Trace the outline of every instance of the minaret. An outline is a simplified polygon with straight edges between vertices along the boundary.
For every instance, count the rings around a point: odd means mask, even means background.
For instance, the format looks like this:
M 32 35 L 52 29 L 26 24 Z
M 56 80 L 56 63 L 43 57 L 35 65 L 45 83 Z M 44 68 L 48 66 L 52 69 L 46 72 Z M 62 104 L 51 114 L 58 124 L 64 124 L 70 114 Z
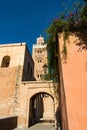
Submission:
M 41 35 L 39 36 L 41 37 L 37 38 L 36 42 L 37 40 L 36 44 L 33 44 L 32 56 L 34 61 L 34 76 L 36 79 L 37 80 L 41 80 L 41 75 L 45 74 L 44 73 L 43 67 L 45 63 L 46 65 L 47 63 L 47 55 L 46 44 L 44 43 L 44 39 Z

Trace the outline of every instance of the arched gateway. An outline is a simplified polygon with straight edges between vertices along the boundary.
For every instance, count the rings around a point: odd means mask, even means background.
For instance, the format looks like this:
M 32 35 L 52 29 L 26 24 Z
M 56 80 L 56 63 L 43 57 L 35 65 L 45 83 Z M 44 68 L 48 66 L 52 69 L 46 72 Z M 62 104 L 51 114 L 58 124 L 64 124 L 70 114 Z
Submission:
M 29 81 L 27 82 L 22 82 L 20 92 L 19 102 L 20 102 L 19 112 L 18 127 L 28 127 L 38 121 L 45 120 L 49 120 L 51 121 L 55 119 L 56 108 L 59 106 L 56 104 L 56 100 L 54 90 L 54 85 L 53 81 Z

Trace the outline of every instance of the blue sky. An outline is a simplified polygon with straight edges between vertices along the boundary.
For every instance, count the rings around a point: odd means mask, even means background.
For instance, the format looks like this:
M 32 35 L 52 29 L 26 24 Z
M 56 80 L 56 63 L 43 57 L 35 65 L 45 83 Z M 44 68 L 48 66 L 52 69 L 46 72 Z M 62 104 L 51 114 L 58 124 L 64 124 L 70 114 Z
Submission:
M 0 44 L 5 43 L 13 43 L 22 42 L 26 42 L 31 53 L 32 53 L 32 44 L 36 43 L 36 38 L 40 36 L 40 34 L 45 37 L 46 37 L 45 31 L 48 26 L 49 26 L 49 22 L 47 21 L 51 21 L 54 18 L 58 16 L 58 12 L 59 13 L 62 11 L 64 11 L 64 7 L 66 3 L 68 8 L 69 4 L 73 5 L 72 4 L 74 0 L 71 1 L 71 0 L 67 2 L 67 0 L 0 0 Z

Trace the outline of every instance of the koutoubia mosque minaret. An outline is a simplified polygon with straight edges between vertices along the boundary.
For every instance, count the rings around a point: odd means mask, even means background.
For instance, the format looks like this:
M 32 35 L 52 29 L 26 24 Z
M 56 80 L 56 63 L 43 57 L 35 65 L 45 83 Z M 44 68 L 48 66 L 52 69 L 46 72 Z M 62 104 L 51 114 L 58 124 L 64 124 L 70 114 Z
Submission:
M 41 76 L 44 75 L 44 71 L 43 66 L 46 65 L 47 65 L 47 52 L 46 45 L 44 41 L 44 39 L 40 34 L 40 36 L 38 39 L 37 37 L 36 44 L 33 44 L 32 56 L 34 61 L 34 75 L 36 79 L 37 80 L 41 80 Z

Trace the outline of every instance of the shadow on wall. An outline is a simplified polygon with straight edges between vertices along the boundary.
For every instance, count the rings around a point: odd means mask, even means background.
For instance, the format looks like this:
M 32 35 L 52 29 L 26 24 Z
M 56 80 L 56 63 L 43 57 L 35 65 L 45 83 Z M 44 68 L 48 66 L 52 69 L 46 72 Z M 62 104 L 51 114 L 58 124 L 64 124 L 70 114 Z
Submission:
M 17 116 L 15 117 L 9 117 L 1 119 L 0 120 L 0 130 L 12 130 L 17 127 L 17 123 L 18 117 Z
M 55 123 L 56 126 L 56 130 L 62 130 L 62 128 L 61 117 L 61 113 L 59 109 L 58 107 L 55 115 L 56 121 L 56 125 Z

